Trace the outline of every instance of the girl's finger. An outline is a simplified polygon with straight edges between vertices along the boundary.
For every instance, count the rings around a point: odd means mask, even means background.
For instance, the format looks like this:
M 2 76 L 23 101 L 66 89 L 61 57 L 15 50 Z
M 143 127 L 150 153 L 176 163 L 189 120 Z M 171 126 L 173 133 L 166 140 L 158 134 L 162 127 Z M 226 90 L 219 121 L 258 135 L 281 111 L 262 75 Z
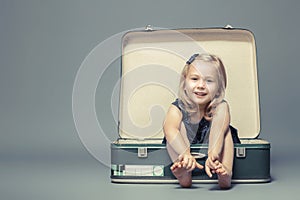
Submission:
M 188 164 L 189 160 L 187 156 L 186 155 L 183 159 L 182 165 L 184 166 L 182 167 L 186 167 Z
M 199 169 L 203 169 L 204 167 L 200 164 L 197 162 L 195 162 L 197 168 Z
M 192 164 L 192 165 L 188 170 L 188 172 L 190 172 L 195 169 L 196 164 L 195 160 Z
M 212 174 L 209 167 L 206 165 L 205 166 L 205 170 L 207 175 L 211 178 L 212 176 Z

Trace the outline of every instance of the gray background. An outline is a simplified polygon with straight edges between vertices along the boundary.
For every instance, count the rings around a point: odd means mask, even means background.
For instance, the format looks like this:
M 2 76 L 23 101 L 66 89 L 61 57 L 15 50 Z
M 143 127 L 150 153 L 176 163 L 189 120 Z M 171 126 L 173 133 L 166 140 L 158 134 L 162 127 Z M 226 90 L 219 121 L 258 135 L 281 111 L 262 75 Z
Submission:
M 0 199 L 103 199 L 105 194 L 108 199 L 171 199 L 218 197 L 229 199 L 239 197 L 244 199 L 265 198 L 295 194 L 299 178 L 297 164 L 299 164 L 298 152 L 299 148 L 298 120 L 299 106 L 299 88 L 298 84 L 300 71 L 299 62 L 299 38 L 300 33 L 299 18 L 300 1 L 294 0 L 264 0 L 240 1 L 236 0 L 178 1 L 169 0 L 133 1 L 94 1 L 62 0 L 44 1 L 0 0 L 0 108 L 1 112 L 0 119 L 1 134 L 0 143 Z M 126 30 L 145 26 L 147 24 L 167 28 L 196 27 L 218 27 L 230 24 L 235 27 L 247 28 L 255 33 L 257 45 L 259 85 L 261 109 L 261 137 L 271 141 L 272 162 L 271 166 L 273 181 L 267 184 L 238 184 L 228 191 L 215 191 L 214 185 L 196 185 L 192 190 L 180 189 L 175 185 L 141 185 L 111 184 L 109 177 L 110 170 L 92 157 L 81 143 L 76 131 L 72 115 L 72 91 L 76 73 L 87 54 L 98 44 L 113 35 Z M 112 85 L 116 78 L 117 67 L 111 67 L 107 74 L 113 77 L 102 80 L 101 84 Z M 105 130 L 111 133 L 115 131 L 114 123 L 109 116 L 105 122 Z M 103 90 L 97 97 L 97 101 L 109 93 L 109 90 Z M 112 66 L 118 66 L 118 60 Z M 101 111 L 101 104 L 96 108 Z

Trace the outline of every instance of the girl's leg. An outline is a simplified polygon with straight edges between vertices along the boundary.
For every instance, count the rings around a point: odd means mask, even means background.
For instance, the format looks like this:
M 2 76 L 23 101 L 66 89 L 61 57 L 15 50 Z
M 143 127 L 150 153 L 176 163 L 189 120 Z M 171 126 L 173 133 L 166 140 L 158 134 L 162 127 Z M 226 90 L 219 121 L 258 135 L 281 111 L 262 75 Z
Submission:
M 181 123 L 180 129 L 177 135 L 171 141 L 167 141 L 167 145 L 166 145 L 168 152 L 169 155 L 172 161 L 173 162 L 174 162 L 178 161 L 178 157 L 191 147 L 190 146 L 186 133 L 186 130 L 184 125 L 185 124 Z
M 219 185 L 222 189 L 227 189 L 231 187 L 231 183 L 232 171 L 234 155 L 234 146 L 230 129 L 229 128 L 227 132 L 225 135 L 223 148 L 220 159 L 221 165 L 222 166 L 220 170 L 222 173 L 218 173 L 218 177 Z
M 173 165 L 171 166 L 171 170 L 174 175 L 177 179 L 178 180 L 181 187 L 191 187 L 192 183 L 192 181 L 191 172 L 188 172 L 181 164 L 181 162 L 175 161 L 173 159 Z M 185 144 L 189 144 L 189 142 L 186 134 L 186 130 L 184 125 L 182 122 L 180 130 L 180 136 L 184 141 Z M 179 154 L 170 148 L 167 150 L 169 151 L 169 155 L 172 157 L 177 159 L 179 155 Z M 184 148 L 184 151 L 180 153 L 182 153 L 186 150 L 185 148 L 189 148 L 189 146 L 188 146 Z M 178 149 L 180 149 L 179 147 Z M 171 155 L 172 153 L 172 156 Z

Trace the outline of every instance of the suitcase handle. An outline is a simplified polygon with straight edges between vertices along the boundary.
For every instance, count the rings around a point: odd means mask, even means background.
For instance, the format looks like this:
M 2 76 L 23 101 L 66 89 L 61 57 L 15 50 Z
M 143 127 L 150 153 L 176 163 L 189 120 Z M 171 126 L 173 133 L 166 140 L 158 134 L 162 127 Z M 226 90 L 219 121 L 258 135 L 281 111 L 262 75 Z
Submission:
M 196 159 L 201 159 L 206 158 L 206 154 L 201 153 L 197 152 L 191 152 L 191 155 Z

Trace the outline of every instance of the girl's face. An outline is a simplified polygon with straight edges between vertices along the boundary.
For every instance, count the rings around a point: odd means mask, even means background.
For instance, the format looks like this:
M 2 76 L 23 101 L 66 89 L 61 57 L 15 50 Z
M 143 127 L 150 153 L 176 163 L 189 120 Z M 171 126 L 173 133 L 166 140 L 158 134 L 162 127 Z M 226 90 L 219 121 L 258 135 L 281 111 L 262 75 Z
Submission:
M 215 97 L 218 92 L 218 73 L 216 68 L 213 64 L 199 60 L 195 60 L 191 65 L 185 80 L 185 88 L 187 95 L 191 100 L 192 101 L 200 106 L 204 107 Z

